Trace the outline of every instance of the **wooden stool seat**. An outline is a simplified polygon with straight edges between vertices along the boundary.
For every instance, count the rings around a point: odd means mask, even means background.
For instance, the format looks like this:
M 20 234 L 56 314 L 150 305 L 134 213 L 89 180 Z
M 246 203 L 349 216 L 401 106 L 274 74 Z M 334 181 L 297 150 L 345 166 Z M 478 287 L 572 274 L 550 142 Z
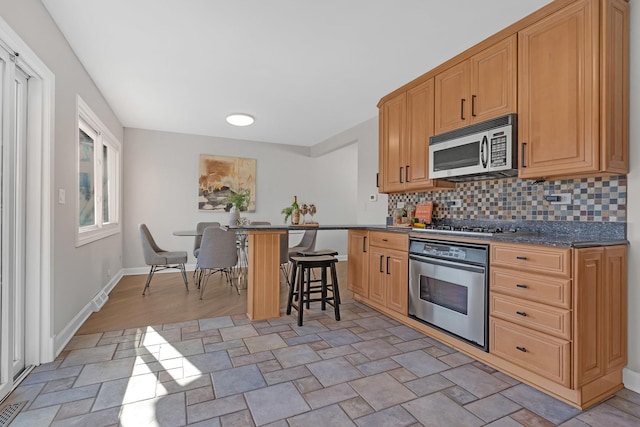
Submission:
M 326 311 L 326 305 L 328 304 L 334 307 L 334 313 L 336 321 L 340 321 L 339 305 L 340 301 L 338 281 L 335 265 L 338 259 L 331 255 L 304 254 L 307 256 L 294 256 L 290 258 L 293 265 L 289 287 L 289 291 L 287 309 L 287 315 L 291 314 L 291 309 L 294 308 L 298 311 L 298 326 L 303 326 L 303 319 L 304 305 L 310 309 L 310 302 L 321 302 L 321 309 Z M 315 268 L 321 268 L 321 279 L 311 279 L 311 270 Z M 328 281 L 327 269 L 331 275 L 331 282 Z M 320 297 L 311 297 L 319 293 Z M 294 296 L 296 300 L 294 303 Z

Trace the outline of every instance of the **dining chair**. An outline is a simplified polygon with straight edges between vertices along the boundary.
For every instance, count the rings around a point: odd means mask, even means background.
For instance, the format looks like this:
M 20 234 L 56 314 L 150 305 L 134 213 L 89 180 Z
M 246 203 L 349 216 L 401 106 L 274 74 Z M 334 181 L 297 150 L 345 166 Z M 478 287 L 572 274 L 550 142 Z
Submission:
M 147 289 L 149 288 L 151 280 L 155 272 L 171 268 L 180 269 L 187 292 L 188 290 L 188 283 L 185 268 L 185 264 L 187 261 L 187 251 L 167 251 L 162 249 L 157 245 L 148 228 L 145 224 L 140 224 L 139 229 L 143 252 L 146 264 L 150 266 L 150 270 L 142 295 L 145 295 Z
M 199 222 L 196 226 L 196 235 L 194 241 L 193 254 L 197 261 L 200 249 L 202 239 L 202 235 L 206 227 L 220 227 L 220 222 Z M 199 277 L 200 271 L 198 267 L 196 261 L 196 267 L 194 268 L 193 275 L 195 281 L 198 287 L 200 282 Z
M 298 244 L 294 246 L 289 248 L 288 253 L 288 257 L 296 256 L 298 252 L 313 252 L 315 249 L 317 229 L 311 229 L 305 230 L 301 240 Z
M 236 287 L 236 291 L 240 294 L 237 282 L 233 282 L 233 268 L 238 262 L 238 254 L 236 242 L 236 234 L 234 230 L 226 230 L 221 228 L 211 227 L 204 228 L 197 264 L 202 273 L 200 277 L 200 299 L 202 299 L 208 279 L 213 274 L 218 271 L 222 271 L 226 276 L 231 285 Z
M 205 228 L 210 226 L 215 227 L 220 227 L 220 222 L 199 222 L 196 226 L 196 234 L 194 241 L 193 254 L 195 258 L 198 258 L 199 250 L 201 245 L 202 237 Z
M 289 256 L 289 236 L 288 231 L 285 233 L 280 235 L 280 260 L 279 258 L 280 270 L 285 278 L 285 282 L 288 286 L 289 282 L 290 263 Z M 271 225 L 271 222 L 265 221 L 251 221 L 249 225 Z

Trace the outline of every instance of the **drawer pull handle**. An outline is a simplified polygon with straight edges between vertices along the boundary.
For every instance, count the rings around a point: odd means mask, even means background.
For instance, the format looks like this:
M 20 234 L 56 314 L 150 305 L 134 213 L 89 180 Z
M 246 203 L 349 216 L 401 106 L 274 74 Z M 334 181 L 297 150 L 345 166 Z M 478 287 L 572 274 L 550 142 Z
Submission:
M 381 240 L 384 242 L 388 242 L 388 239 L 384 238 Z
M 524 284 L 516 284 L 516 287 L 519 288 L 525 289 L 529 287 L 528 286 Z
M 527 257 L 523 256 L 517 256 L 516 258 L 517 260 L 521 260 L 526 261 L 527 259 Z
M 517 346 L 516 345 L 516 349 L 522 352 L 525 352 L 526 354 L 527 350 L 525 347 Z
M 527 313 L 525 312 L 520 311 L 516 311 L 516 314 L 521 316 L 526 317 L 527 315 Z

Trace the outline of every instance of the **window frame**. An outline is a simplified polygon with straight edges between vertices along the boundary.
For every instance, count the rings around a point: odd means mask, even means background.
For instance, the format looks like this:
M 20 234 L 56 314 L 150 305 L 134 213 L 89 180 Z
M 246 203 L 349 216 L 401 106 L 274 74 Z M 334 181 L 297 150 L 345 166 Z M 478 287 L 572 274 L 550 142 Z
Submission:
M 79 95 L 77 95 L 77 108 L 75 132 L 76 142 L 75 206 L 76 247 L 84 245 L 113 235 L 121 233 L 121 202 L 122 198 L 121 183 L 122 151 L 120 142 L 100 120 Z M 93 175 L 95 224 L 87 226 L 80 226 L 79 222 L 80 202 L 80 129 L 84 127 L 83 131 L 91 136 L 95 136 L 94 143 Z M 108 184 L 109 222 L 103 224 L 103 173 L 107 167 Z M 108 148 L 107 165 L 103 166 L 104 147 Z

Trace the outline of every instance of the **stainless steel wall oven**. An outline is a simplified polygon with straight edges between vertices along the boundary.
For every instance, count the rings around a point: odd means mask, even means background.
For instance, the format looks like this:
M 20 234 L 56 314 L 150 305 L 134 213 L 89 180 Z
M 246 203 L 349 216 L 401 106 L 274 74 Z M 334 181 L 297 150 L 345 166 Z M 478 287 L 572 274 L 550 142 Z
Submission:
M 464 243 L 416 238 L 410 238 L 409 260 L 409 315 L 488 351 L 488 245 Z

